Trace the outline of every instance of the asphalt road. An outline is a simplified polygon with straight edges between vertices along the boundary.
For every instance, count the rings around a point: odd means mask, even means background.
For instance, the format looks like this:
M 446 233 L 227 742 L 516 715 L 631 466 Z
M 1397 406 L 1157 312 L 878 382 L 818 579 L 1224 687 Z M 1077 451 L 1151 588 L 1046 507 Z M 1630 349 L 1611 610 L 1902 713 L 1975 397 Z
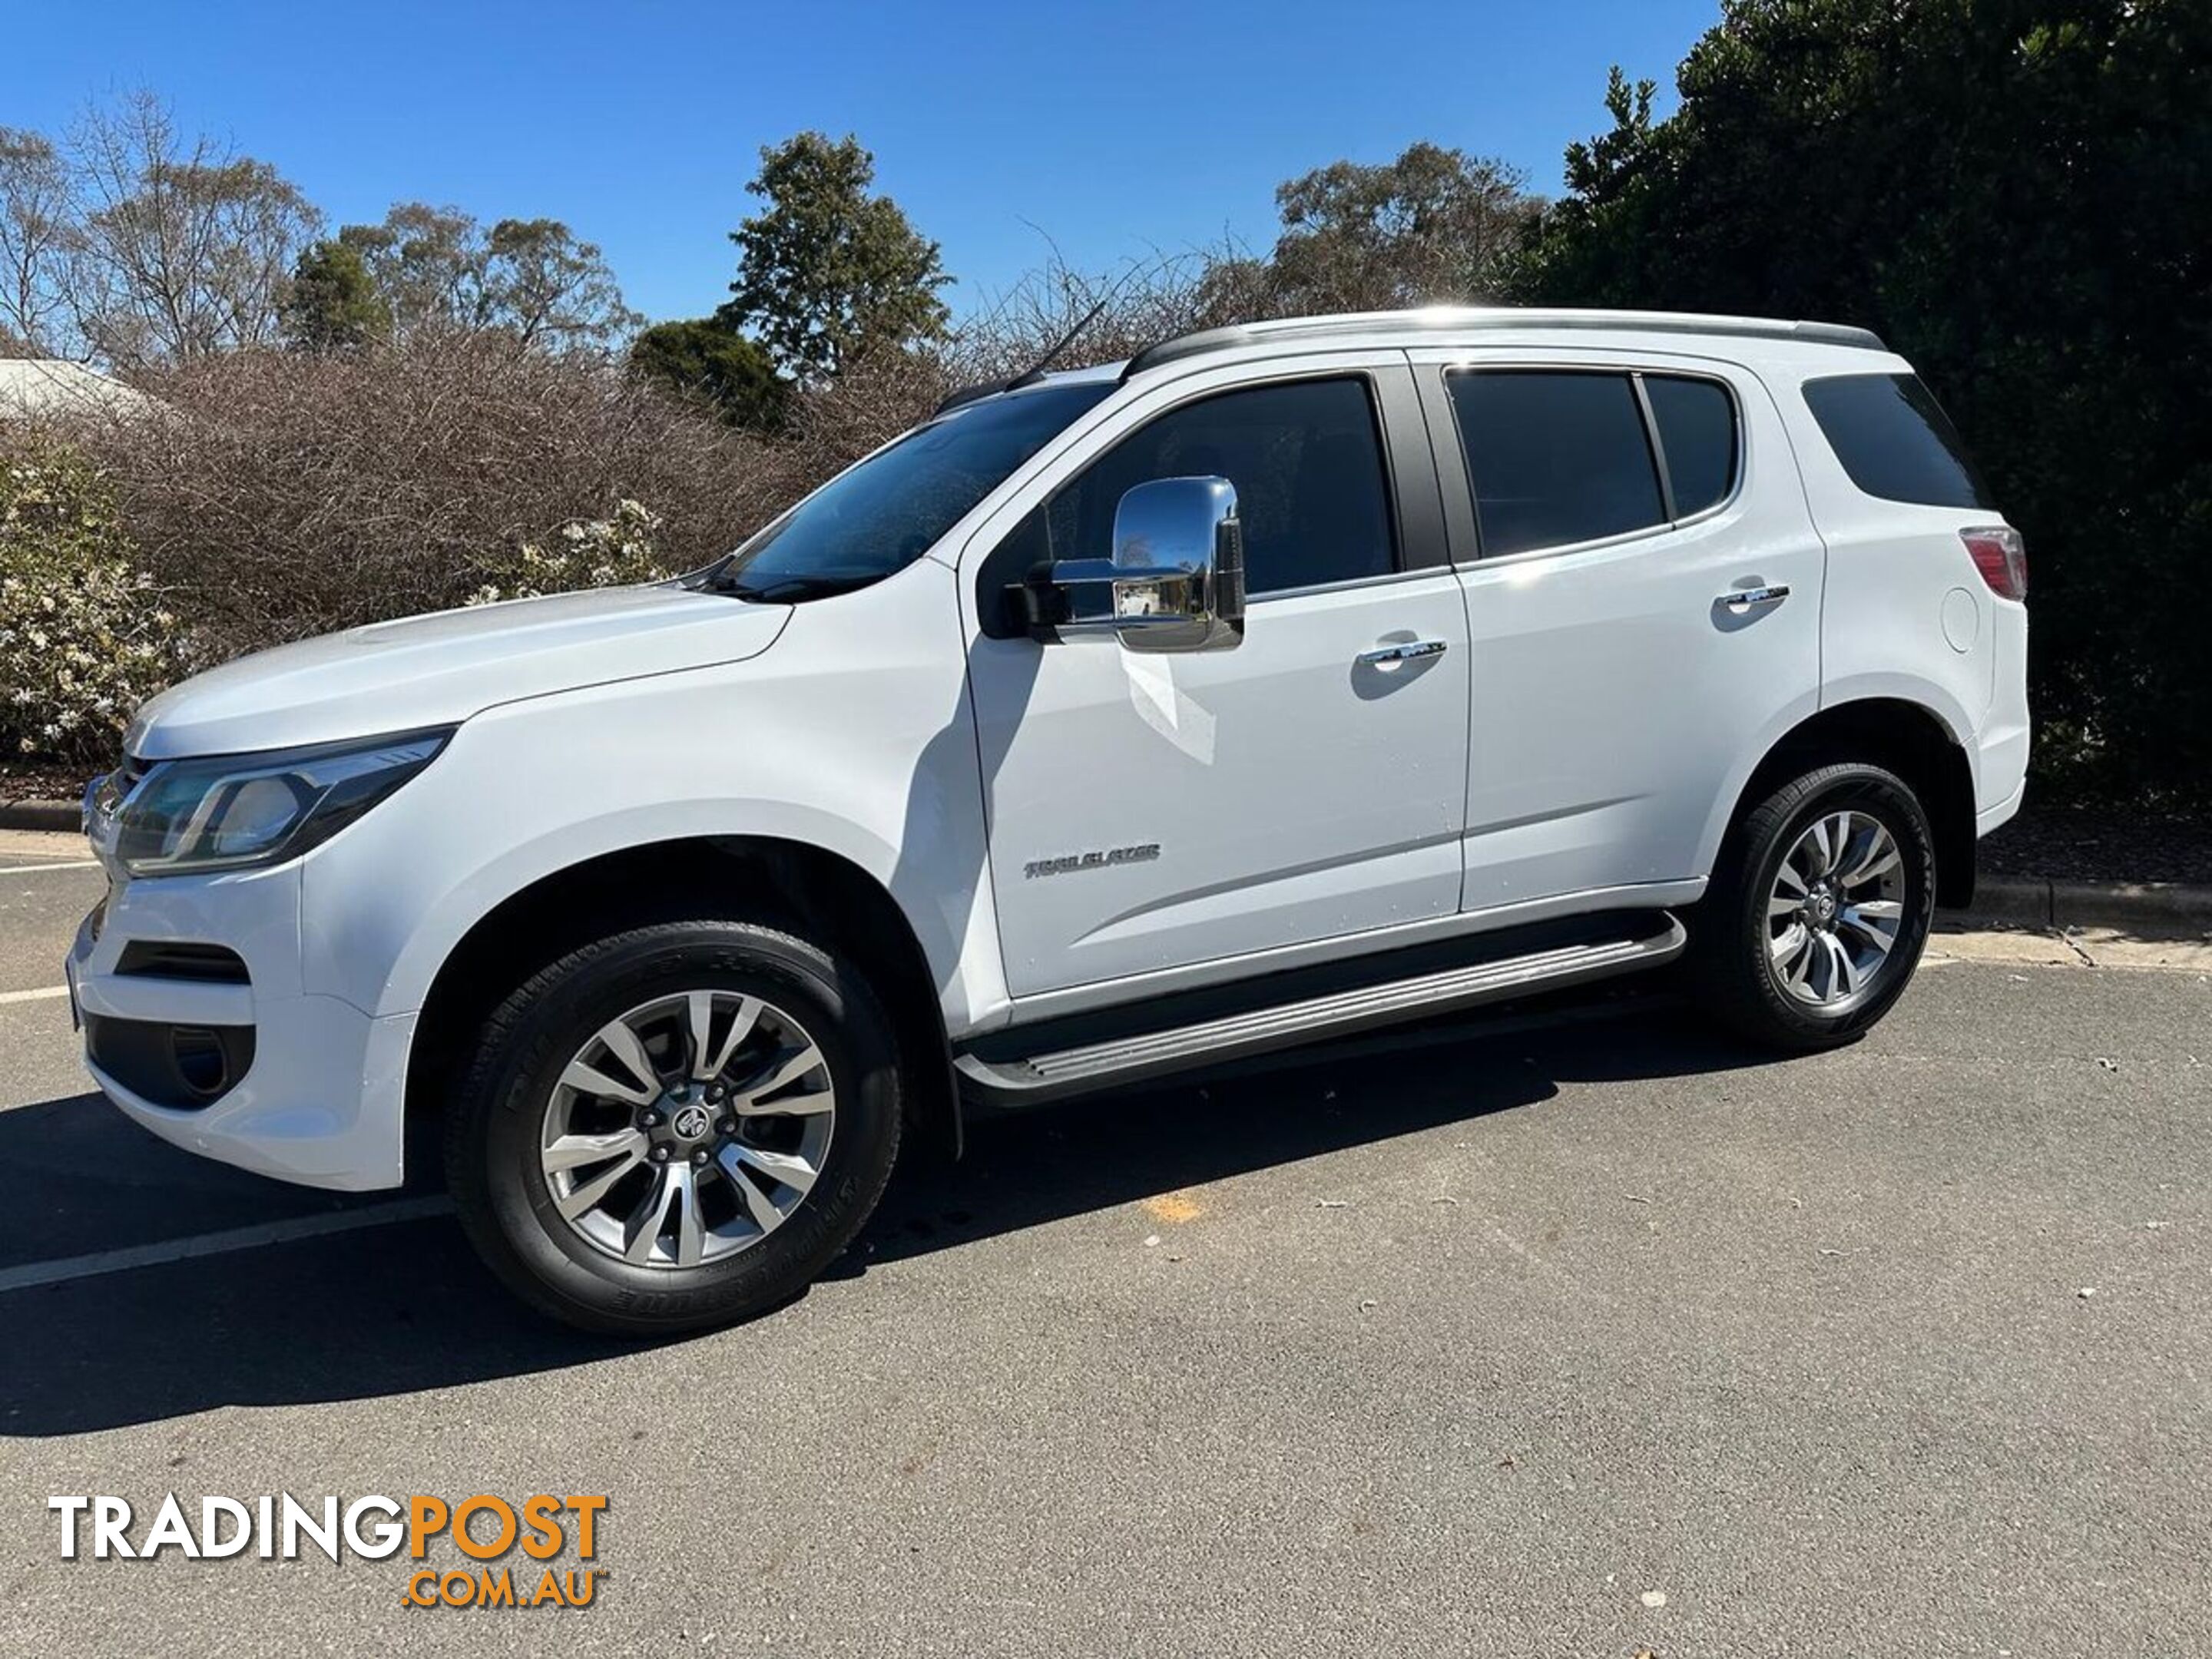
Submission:
M 907 1170 L 861 1247 L 798 1304 L 739 1330 L 641 1351 L 574 1338 L 511 1306 L 443 1218 L 389 1222 L 390 1196 L 342 1200 L 263 1182 L 173 1153 L 84 1092 L 62 999 L 40 997 L 98 875 L 43 866 L 75 849 L 0 842 L 0 1285 L 45 1264 L 57 1279 L 0 1295 L 0 1652 L 261 1655 L 385 1650 L 1080 1655 L 2191 1655 L 2212 1650 L 2212 955 L 2021 939 L 1951 938 L 1889 1021 L 1847 1052 L 1778 1064 L 1716 1043 L 1663 997 L 1594 999 L 1316 1055 L 1213 1085 L 1128 1096 L 983 1126 L 964 1164 Z M 405 1561 L 61 1560 L 50 1494 L 124 1495 L 146 1519 L 166 1492 L 199 1496 L 605 1493 L 595 1602 L 586 1609 L 409 1609 Z M 267 1223 L 273 1243 L 148 1267 L 118 1264 Z

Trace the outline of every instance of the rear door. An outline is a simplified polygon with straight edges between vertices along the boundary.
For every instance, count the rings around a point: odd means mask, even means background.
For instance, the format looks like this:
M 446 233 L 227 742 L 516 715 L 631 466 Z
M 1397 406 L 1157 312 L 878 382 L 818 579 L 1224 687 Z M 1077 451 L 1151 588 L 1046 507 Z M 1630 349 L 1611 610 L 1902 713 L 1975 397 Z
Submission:
M 1414 353 L 1468 608 L 1472 704 L 1464 908 L 1477 912 L 1601 893 L 1621 903 L 1680 902 L 1704 872 L 1699 848 L 1716 811 L 1774 732 L 1818 707 L 1824 547 L 1809 523 L 1779 416 L 1759 378 L 1740 367 L 1698 357 L 1475 349 Z

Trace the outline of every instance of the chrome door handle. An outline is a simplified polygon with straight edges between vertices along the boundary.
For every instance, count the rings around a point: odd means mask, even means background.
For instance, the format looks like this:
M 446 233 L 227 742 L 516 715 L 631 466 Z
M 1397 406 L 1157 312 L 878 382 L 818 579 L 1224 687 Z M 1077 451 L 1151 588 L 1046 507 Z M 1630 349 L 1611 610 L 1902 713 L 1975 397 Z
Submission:
M 1717 596 L 1716 603 L 1723 606 L 1732 614 L 1742 616 L 1755 607 L 1778 604 L 1788 597 L 1791 591 L 1788 585 L 1773 585 L 1735 590 Z
M 1431 639 L 1390 644 L 1360 653 L 1357 660 L 1363 665 L 1372 665 L 1383 672 L 1394 672 L 1405 662 L 1441 655 L 1447 648 L 1447 641 Z

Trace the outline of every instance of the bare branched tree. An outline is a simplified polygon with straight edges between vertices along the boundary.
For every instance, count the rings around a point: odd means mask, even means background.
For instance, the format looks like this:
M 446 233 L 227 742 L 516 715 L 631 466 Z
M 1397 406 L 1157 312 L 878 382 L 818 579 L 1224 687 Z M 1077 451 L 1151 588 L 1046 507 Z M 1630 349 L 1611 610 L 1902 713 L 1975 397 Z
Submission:
M 0 325 L 31 356 L 62 356 L 62 331 L 68 328 L 70 273 L 81 245 L 67 163 L 54 144 L 38 132 L 0 127 Z
M 974 382 L 1022 372 L 1064 340 L 1066 343 L 1054 366 L 1064 368 L 1121 359 L 1166 337 L 1239 319 L 1238 295 L 1216 282 L 1215 274 L 1243 257 L 1234 246 L 1133 257 L 1103 271 L 1085 271 L 1071 264 L 1048 236 L 1047 260 L 1011 288 L 993 296 L 957 330 L 941 353 L 949 377 Z
M 293 264 L 320 224 L 320 216 L 299 191 L 267 163 L 241 156 L 209 137 L 184 137 L 167 106 L 150 93 L 140 91 L 111 108 L 94 107 L 82 118 L 70 137 L 82 245 L 69 295 L 76 325 L 89 350 L 120 368 L 133 369 L 273 342 L 279 332 L 279 304 Z

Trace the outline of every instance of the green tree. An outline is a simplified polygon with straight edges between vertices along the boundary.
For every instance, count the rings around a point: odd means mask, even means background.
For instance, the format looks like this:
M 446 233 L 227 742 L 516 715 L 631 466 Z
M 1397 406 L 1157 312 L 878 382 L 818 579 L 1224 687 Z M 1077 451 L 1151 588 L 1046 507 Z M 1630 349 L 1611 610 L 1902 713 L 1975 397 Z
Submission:
M 312 245 L 301 254 L 280 308 L 287 340 L 297 349 L 317 352 L 357 348 L 387 337 L 391 316 L 357 249 L 338 240 L 325 240 Z
M 1522 242 L 1523 264 L 1513 273 L 1512 286 L 1589 294 L 1637 293 L 1644 283 L 1643 265 L 1666 245 L 1665 227 L 1653 217 L 1668 208 L 1665 169 L 1682 131 L 1670 125 L 1656 131 L 1651 117 L 1656 83 L 1647 79 L 1630 83 L 1617 64 L 1611 69 L 1603 103 L 1614 125 L 1606 133 L 1570 144 L 1565 155 L 1566 195 L 1544 213 L 1534 233 Z
M 2069 752 L 2087 761 L 2079 775 L 2118 795 L 2212 793 L 2212 654 L 2204 651 L 2198 586 L 2212 512 L 2212 380 L 2203 368 L 2212 334 L 2212 8 L 2190 0 L 1733 0 L 1680 66 L 1677 112 L 1652 121 L 1649 89 L 1613 77 L 1607 132 L 1569 151 L 1569 195 L 1547 212 L 1516 284 L 1532 301 L 1824 317 L 1870 325 L 1919 367 L 1978 454 L 2007 516 L 2027 533 L 2037 582 L 2032 678 L 2045 770 Z
M 379 224 L 347 224 L 339 230 L 338 240 L 358 252 L 377 289 L 391 310 L 394 335 L 404 338 L 422 330 L 459 327 L 471 311 L 478 257 L 476 247 L 480 234 L 476 220 L 458 210 L 414 202 L 395 204 Z
M 598 245 L 580 240 L 562 221 L 544 219 L 498 221 L 483 240 L 476 289 L 479 324 L 511 331 L 521 343 L 608 349 L 635 330 L 640 319 L 627 306 Z
M 630 348 L 629 362 L 635 373 L 710 404 L 732 426 L 771 433 L 781 428 L 787 414 L 792 386 L 778 374 L 765 349 L 712 318 L 673 321 L 653 325 L 640 333 Z
M 872 192 L 874 158 L 851 135 L 838 142 L 811 131 L 763 150 L 761 171 L 747 189 L 767 203 L 765 210 L 744 220 L 731 236 L 741 253 L 738 274 L 716 319 L 732 331 L 749 331 L 763 342 L 781 370 L 804 385 L 819 383 L 872 347 L 900 349 L 942 337 L 949 314 L 937 291 L 952 280 L 941 270 L 938 245 L 919 235 L 894 200 Z
M 1504 281 L 1506 265 L 1540 204 L 1525 191 L 1526 176 L 1505 162 L 1418 142 L 1390 162 L 1370 165 L 1340 161 L 1287 181 L 1275 193 L 1284 229 L 1274 247 L 1268 273 L 1274 309 L 1304 313 L 1387 308 L 1494 297 Z
M 437 333 L 505 334 L 525 346 L 608 349 L 617 346 L 641 320 L 628 307 L 598 245 L 580 240 L 565 222 L 551 219 L 504 219 L 487 228 L 459 210 L 407 203 L 394 204 L 380 224 L 349 224 L 340 229 L 337 242 L 355 252 L 391 318 L 392 334 L 400 338 Z

